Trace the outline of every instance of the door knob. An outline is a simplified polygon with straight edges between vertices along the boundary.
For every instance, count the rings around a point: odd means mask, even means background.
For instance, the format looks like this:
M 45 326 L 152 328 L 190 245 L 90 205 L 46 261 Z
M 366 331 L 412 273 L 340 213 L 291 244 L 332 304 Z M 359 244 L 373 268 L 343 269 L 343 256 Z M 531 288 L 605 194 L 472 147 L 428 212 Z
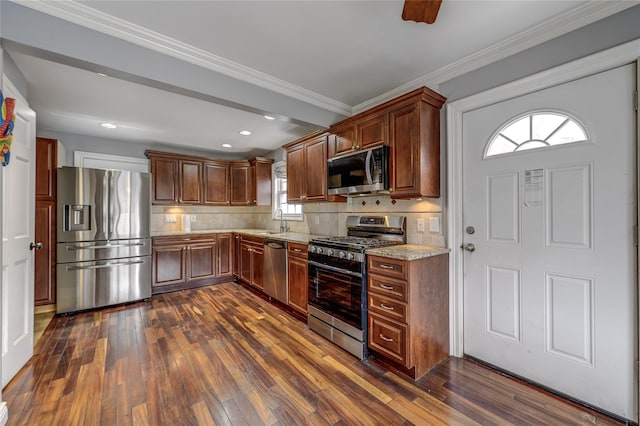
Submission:
M 464 244 L 460 247 L 469 252 L 474 252 L 475 250 L 475 245 L 472 243 L 468 243 Z
M 39 250 L 43 248 L 43 244 L 44 243 L 40 242 L 35 243 L 31 242 L 29 248 L 30 246 L 30 250 L 36 249 Z

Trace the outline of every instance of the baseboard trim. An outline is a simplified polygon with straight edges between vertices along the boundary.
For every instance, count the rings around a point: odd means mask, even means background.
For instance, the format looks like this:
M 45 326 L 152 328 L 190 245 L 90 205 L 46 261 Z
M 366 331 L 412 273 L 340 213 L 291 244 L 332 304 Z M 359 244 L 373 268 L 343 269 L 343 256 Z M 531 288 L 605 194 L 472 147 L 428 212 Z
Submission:
M 56 304 L 48 304 L 50 305 L 46 305 L 36 306 L 34 308 L 34 314 L 39 314 L 51 312 L 56 312 Z
M 8 421 L 8 407 L 6 403 L 7 402 L 2 401 L 1 403 L 0 401 L 0 426 L 4 426 Z

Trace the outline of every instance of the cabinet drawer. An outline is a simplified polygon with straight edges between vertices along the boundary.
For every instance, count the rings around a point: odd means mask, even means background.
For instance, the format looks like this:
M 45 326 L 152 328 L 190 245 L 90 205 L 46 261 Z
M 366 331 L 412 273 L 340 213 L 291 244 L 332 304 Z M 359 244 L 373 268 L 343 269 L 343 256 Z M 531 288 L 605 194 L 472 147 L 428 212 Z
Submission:
M 407 302 L 407 282 L 386 277 L 370 274 L 368 278 L 368 291 L 388 296 L 402 301 Z
M 308 256 L 308 248 L 306 244 L 301 244 L 289 242 L 288 245 L 288 255 L 291 256 L 301 258 L 305 258 L 305 260 Z
M 396 323 L 385 319 L 373 313 L 369 313 L 368 319 L 369 325 L 369 330 L 368 343 L 370 348 L 406 366 L 407 364 L 407 339 L 408 329 L 406 325 Z
M 406 262 L 402 260 L 373 256 L 369 256 L 368 265 L 369 273 L 374 273 L 392 277 L 407 280 L 407 271 L 408 267 Z
M 373 293 L 369 293 L 369 300 L 368 304 L 370 312 L 374 312 L 394 320 L 405 323 L 408 323 L 407 310 L 407 303 L 401 302 Z

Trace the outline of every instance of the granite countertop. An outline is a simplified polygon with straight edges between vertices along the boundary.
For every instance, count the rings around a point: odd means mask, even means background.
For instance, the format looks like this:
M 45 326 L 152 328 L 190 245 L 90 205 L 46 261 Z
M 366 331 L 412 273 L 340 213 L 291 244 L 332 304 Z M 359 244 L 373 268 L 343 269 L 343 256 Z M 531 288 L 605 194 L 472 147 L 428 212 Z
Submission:
M 271 231 L 263 229 L 208 229 L 204 230 L 193 230 L 189 232 L 179 231 L 161 231 L 152 233 L 152 237 L 169 236 L 182 236 L 206 234 L 217 233 L 228 233 L 233 232 L 261 238 L 267 238 L 306 244 L 308 243 L 310 239 L 319 237 L 319 235 L 291 232 L 280 233 L 277 231 Z
M 399 245 L 376 248 L 366 250 L 366 254 L 408 261 L 449 253 L 451 249 L 444 247 L 439 247 L 415 245 L 405 244 L 407 245 Z

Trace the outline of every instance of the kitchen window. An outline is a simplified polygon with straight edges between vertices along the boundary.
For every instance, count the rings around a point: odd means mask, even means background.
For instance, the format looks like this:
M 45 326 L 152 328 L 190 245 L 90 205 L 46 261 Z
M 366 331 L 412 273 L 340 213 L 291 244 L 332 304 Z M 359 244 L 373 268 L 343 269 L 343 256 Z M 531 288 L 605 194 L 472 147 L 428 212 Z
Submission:
M 273 171 L 272 175 L 273 179 L 273 199 L 272 208 L 273 206 L 272 217 L 275 220 L 280 220 L 280 214 L 279 210 L 281 209 L 284 220 L 304 221 L 302 204 L 287 203 L 287 187 L 286 166 L 286 162 L 279 162 L 273 164 Z

